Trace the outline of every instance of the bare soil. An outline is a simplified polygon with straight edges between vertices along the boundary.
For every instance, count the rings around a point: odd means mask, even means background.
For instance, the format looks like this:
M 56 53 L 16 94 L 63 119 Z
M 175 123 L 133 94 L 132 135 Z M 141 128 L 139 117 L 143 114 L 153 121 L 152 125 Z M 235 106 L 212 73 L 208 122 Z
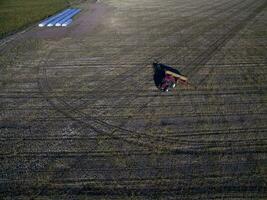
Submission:
M 0 42 L 0 146 L 1 169 L 0 186 L 0 198 L 5 199 L 19 198 L 24 199 L 96 199 L 266 199 L 267 148 L 266 135 L 266 116 L 267 32 L 267 4 L 265 0 L 189 0 L 149 0 L 145 1 L 131 0 L 106 0 L 91 4 L 83 3 L 79 5 L 84 11 L 74 20 L 72 25 L 65 29 L 41 29 L 33 27 Z M 153 79 L 154 73 L 152 62 L 156 59 L 177 69 L 189 78 L 190 86 L 180 86 L 169 93 L 162 93 L 156 87 Z

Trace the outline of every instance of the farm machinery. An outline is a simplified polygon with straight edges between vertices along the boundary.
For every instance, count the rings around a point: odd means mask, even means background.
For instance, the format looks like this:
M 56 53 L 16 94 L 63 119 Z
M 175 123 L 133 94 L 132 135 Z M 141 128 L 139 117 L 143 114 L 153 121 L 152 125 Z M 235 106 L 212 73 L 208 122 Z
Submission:
M 164 64 L 156 62 L 154 62 L 153 65 L 155 73 L 154 76 L 154 80 L 156 85 L 161 91 L 168 92 L 170 89 L 175 88 L 178 83 L 185 84 L 187 85 L 188 83 L 188 79 L 178 71 L 178 70 Z

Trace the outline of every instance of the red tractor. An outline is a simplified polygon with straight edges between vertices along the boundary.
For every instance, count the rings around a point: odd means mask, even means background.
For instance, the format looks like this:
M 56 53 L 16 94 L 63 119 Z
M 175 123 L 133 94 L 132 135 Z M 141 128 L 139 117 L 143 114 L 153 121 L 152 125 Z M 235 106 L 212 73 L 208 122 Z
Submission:
M 176 87 L 177 83 L 187 84 L 188 79 L 177 70 L 173 68 L 168 66 L 161 63 L 153 63 L 153 64 L 155 71 L 154 79 L 157 86 L 161 91 L 167 92 L 172 88 Z

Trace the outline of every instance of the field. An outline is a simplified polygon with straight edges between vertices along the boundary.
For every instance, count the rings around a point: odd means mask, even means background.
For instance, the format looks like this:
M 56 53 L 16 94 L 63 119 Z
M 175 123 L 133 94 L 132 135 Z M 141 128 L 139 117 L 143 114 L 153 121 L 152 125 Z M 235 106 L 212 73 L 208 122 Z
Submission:
M 267 67 L 267 2 L 263 0 L 158 0 L 103 0 L 95 3 L 84 2 L 78 5 L 83 11 L 70 27 L 42 29 L 34 27 L 0 41 L 0 156 L 1 160 L 0 193 L 1 199 L 160 199 L 267 199 L 267 139 L 266 135 L 267 105 L 266 81 Z M 166 93 L 160 92 L 156 87 L 153 79 L 154 73 L 152 64 L 155 59 L 174 67 L 187 76 L 190 82 L 188 86 L 180 85 L 173 91 Z

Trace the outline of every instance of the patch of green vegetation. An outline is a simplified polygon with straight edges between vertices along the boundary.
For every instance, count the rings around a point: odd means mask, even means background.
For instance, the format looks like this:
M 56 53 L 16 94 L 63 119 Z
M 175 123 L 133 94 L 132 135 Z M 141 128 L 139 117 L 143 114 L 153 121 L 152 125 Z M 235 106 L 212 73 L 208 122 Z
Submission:
M 62 9 L 68 7 L 73 0 L 50 0 L 46 1 L 40 0 L 0 0 L 0 38 L 2 38 L 8 34 L 16 31 L 30 24 L 34 23 L 38 21 L 54 14 Z

